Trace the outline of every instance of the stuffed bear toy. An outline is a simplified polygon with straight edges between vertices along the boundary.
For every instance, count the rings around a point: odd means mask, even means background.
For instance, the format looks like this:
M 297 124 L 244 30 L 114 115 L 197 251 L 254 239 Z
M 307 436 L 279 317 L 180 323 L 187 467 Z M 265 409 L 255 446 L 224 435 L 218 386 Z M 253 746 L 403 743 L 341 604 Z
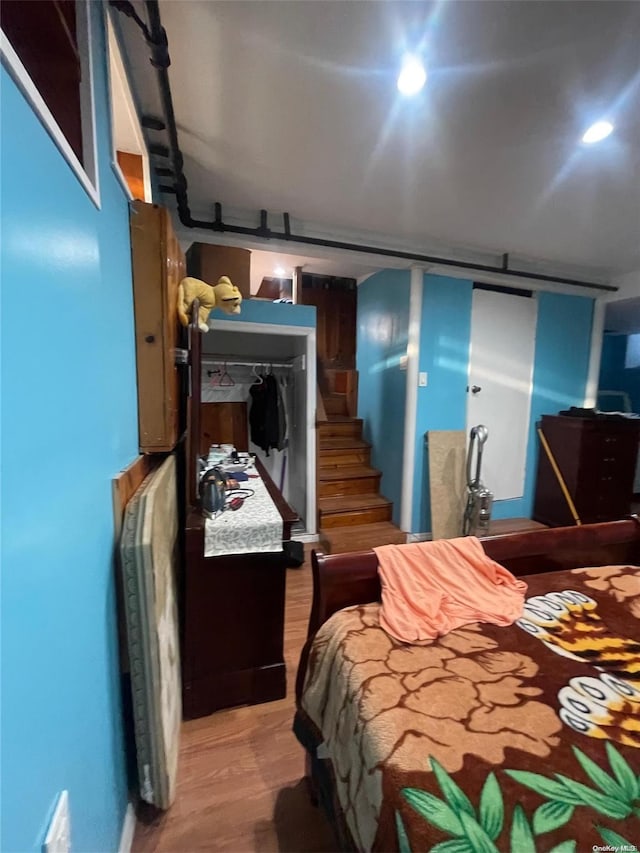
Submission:
M 240 307 L 242 296 L 239 290 L 230 280 L 227 276 L 221 276 L 216 285 L 212 286 L 198 279 L 191 277 L 183 278 L 178 287 L 178 314 L 181 324 L 188 327 L 190 320 L 189 315 L 191 307 L 195 299 L 199 299 L 198 324 L 203 333 L 209 331 L 207 322 L 210 311 L 216 307 L 228 314 L 237 314 L 241 311 Z

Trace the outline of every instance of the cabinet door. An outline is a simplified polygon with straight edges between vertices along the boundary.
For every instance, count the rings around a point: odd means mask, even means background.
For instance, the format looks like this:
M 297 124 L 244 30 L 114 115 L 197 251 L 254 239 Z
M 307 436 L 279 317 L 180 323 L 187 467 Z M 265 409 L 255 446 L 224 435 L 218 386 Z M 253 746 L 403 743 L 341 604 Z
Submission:
M 188 251 L 187 256 L 187 266 L 189 275 L 203 280 L 213 286 L 217 283 L 221 276 L 227 276 L 240 291 L 244 299 L 250 298 L 250 250 L 241 248 L 199 243 L 194 243 Z
M 212 443 L 231 443 L 239 450 L 244 451 L 248 450 L 248 415 L 246 402 L 215 402 L 213 403 L 202 403 L 200 409 L 200 438 L 199 451 L 201 455 L 207 455 Z
M 175 362 L 175 352 L 178 336 L 177 305 L 177 287 L 184 274 L 184 257 L 174 234 L 168 210 L 159 206 L 137 201 L 131 205 L 130 227 L 131 235 L 138 395 L 139 443 L 141 452 L 170 451 L 176 446 L 178 432 L 179 374 Z

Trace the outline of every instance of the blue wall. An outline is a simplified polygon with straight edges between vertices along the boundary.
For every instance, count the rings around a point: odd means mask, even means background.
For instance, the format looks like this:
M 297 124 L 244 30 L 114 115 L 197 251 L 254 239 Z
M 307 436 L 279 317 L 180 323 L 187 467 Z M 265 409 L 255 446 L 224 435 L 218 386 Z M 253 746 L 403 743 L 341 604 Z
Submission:
M 363 437 L 372 444 L 372 466 L 382 471 L 381 493 L 393 502 L 393 521 L 399 524 L 402 481 L 406 386 L 406 372 L 400 369 L 400 358 L 407 354 L 410 284 L 410 271 L 387 270 L 374 274 L 358 287 L 357 320 L 357 369 L 359 373 L 358 416 L 364 419 Z
M 419 370 L 428 372 L 428 386 L 418 390 L 412 525 L 412 532 L 427 533 L 431 527 L 427 454 L 424 443 L 424 433 L 429 430 L 466 430 L 467 383 L 472 309 L 472 282 L 439 276 L 425 275 L 424 280 L 419 361 Z M 494 502 L 493 518 L 530 517 L 533 505 L 537 459 L 536 423 L 542 414 L 553 414 L 572 405 L 581 406 L 584 400 L 589 360 L 593 300 L 585 298 L 539 292 L 533 384 L 524 494 L 522 498 Z
M 599 389 L 605 390 L 622 391 L 630 396 L 632 412 L 640 413 L 640 367 L 630 368 L 625 368 L 625 361 L 629 336 L 624 335 L 604 334 L 599 383 Z M 604 410 L 617 411 L 622 410 L 622 403 L 620 397 L 600 397 L 597 405 Z
M 39 851 L 54 803 L 61 789 L 69 790 L 74 851 L 116 851 L 128 798 L 121 714 L 114 586 L 111 478 L 137 455 L 137 415 L 128 204 L 111 168 L 101 4 L 89 4 L 93 18 L 98 148 L 102 210 L 96 208 L 5 70 L 1 69 L 2 149 L 2 632 L 2 851 Z
M 430 531 L 430 512 L 428 466 L 428 457 L 424 442 L 424 433 L 429 430 L 466 430 L 467 379 L 471 325 L 472 282 L 442 276 L 424 275 L 420 339 L 419 370 L 428 372 L 428 386 L 418 389 L 412 527 L 413 533 Z
M 530 425 L 527 455 L 524 494 L 522 498 L 500 501 L 494 504 L 493 518 L 530 517 L 532 512 L 537 468 L 538 442 L 536 424 L 542 414 L 555 414 L 571 406 L 580 406 L 584 404 L 590 352 L 593 305 L 593 299 L 582 297 L 542 292 L 538 294 L 538 309 Z

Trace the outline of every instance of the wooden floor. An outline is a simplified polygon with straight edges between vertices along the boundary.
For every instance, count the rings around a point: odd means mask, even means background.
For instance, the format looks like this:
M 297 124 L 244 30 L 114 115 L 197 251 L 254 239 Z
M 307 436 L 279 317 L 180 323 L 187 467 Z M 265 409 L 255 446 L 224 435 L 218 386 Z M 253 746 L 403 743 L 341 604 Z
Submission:
M 299 654 L 305 637 L 311 601 L 311 571 L 308 559 L 302 568 L 287 570 L 285 649 L 288 688 L 286 699 L 260 705 L 229 710 L 183 724 L 176 801 L 166 814 L 140 814 L 132 851 L 162 851 L 166 853 L 190 853 L 194 851 L 226 851 L 240 853 L 245 851 L 305 853 L 312 851 L 331 851 L 335 849 L 330 829 L 321 812 L 310 804 L 303 779 L 304 771 L 303 751 L 291 730 L 294 712 L 293 689 Z
M 495 519 L 490 522 L 489 535 L 500 535 L 518 532 L 525 532 L 537 529 L 543 529 L 547 525 L 525 518 L 512 518 L 510 519 Z

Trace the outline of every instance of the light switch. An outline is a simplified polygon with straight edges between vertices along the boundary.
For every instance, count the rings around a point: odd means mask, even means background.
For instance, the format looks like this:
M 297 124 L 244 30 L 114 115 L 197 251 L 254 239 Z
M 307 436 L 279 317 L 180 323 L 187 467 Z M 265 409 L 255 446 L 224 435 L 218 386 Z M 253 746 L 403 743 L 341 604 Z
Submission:
M 426 387 L 428 383 L 428 376 L 427 372 L 419 372 L 419 383 L 418 383 L 420 387 Z

